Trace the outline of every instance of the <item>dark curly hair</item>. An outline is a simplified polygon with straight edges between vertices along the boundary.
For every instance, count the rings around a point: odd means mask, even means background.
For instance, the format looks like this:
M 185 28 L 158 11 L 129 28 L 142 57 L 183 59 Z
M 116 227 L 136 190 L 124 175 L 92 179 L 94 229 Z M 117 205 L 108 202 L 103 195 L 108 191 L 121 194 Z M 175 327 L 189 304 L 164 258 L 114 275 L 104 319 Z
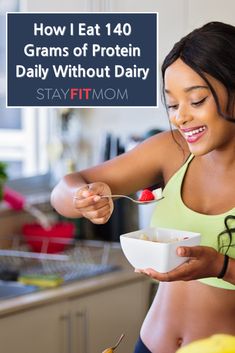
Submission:
M 165 72 L 168 67 L 179 58 L 201 76 L 210 88 L 216 103 L 219 114 L 231 122 L 235 122 L 234 112 L 235 108 L 235 27 L 231 25 L 220 22 L 210 22 L 196 29 L 184 37 L 178 42 L 174 46 L 173 48 L 166 57 L 162 65 L 163 92 L 164 102 L 165 100 L 164 90 L 165 82 Z M 227 91 L 228 100 L 225 114 L 222 112 L 216 92 L 206 76 L 206 73 L 221 82 Z

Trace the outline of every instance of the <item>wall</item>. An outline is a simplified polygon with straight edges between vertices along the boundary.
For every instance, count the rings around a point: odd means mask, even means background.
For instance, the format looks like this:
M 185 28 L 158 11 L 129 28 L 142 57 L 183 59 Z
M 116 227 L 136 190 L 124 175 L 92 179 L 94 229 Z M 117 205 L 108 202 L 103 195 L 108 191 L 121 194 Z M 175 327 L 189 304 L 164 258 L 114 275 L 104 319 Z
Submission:
M 186 27 L 187 31 L 189 31 L 198 26 L 200 26 L 210 21 L 217 21 L 226 22 L 235 25 L 235 15 L 234 17 L 235 9 L 235 4 L 234 0 L 225 0 L 221 1 L 207 0 L 206 1 L 202 0 L 188 0 L 187 8 L 188 6 L 187 15 L 187 23 Z

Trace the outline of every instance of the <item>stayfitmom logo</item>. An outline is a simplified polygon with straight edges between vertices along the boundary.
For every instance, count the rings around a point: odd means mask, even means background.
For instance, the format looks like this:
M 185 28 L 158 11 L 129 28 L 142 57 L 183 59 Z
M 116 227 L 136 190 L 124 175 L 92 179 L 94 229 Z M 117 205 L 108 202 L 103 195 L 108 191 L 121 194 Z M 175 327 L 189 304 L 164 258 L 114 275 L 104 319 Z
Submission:
M 8 42 L 7 59 L 7 107 L 32 106 L 157 106 L 157 13 L 64 13 L 7 13 L 7 38 Z
M 59 101 L 63 102 L 74 101 L 97 101 L 95 100 L 105 101 L 128 100 L 128 90 L 126 89 L 122 90 L 118 88 L 110 88 L 102 89 L 102 88 L 98 90 L 93 88 L 77 88 L 69 88 L 65 90 L 62 88 L 38 88 L 36 92 L 36 99 L 46 101 Z

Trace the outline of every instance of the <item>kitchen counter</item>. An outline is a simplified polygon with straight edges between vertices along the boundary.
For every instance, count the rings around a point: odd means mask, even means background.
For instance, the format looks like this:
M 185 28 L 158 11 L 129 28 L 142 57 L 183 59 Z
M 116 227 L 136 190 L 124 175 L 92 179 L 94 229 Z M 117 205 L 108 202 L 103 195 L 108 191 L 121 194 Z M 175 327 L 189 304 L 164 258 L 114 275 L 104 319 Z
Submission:
M 134 282 L 150 281 L 147 277 L 135 273 L 133 268 L 129 265 L 121 250 L 117 245 L 115 248 L 111 248 L 109 257 L 110 259 L 109 263 L 120 266 L 120 269 L 94 277 L 82 280 L 74 281 L 52 289 L 45 289 L 29 294 L 24 295 L 9 299 L 0 300 L 0 317 L 2 317 L 39 306 L 57 302 L 63 300 L 76 298 L 104 290 L 105 289 L 117 287 Z

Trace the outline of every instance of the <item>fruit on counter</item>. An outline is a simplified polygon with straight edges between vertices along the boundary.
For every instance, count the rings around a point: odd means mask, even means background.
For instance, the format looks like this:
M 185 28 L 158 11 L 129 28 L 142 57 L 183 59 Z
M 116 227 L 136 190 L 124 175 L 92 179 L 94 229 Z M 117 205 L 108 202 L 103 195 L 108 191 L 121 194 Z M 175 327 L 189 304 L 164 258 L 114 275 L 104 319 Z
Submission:
M 122 334 L 115 345 L 112 347 L 110 347 L 104 350 L 102 353 L 113 353 L 116 348 L 117 348 L 124 337 L 124 334 Z
M 154 194 L 148 189 L 144 189 L 141 193 L 141 194 L 138 200 L 141 201 L 150 201 L 155 199 Z
M 201 352 L 206 353 L 235 353 L 235 336 L 233 336 L 225 334 L 216 334 L 214 335 L 213 335 L 208 338 L 195 341 L 177 350 L 176 353 L 197 353 Z

